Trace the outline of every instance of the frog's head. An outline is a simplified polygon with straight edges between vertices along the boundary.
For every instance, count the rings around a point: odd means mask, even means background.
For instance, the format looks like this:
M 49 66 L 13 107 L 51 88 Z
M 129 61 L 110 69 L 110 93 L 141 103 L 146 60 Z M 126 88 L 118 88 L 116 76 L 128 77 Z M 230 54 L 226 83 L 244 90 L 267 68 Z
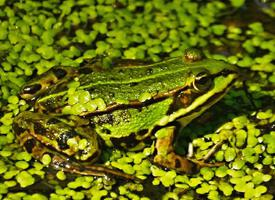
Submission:
M 27 101 L 31 101 L 36 99 L 42 94 L 51 86 L 57 83 L 59 80 L 64 79 L 64 78 L 70 71 L 64 67 L 56 67 L 36 77 L 25 84 L 22 88 L 20 94 L 21 98 L 27 100 Z
M 159 125 L 164 125 L 175 120 L 179 120 L 183 125 L 187 125 L 190 121 L 197 117 L 207 109 L 213 105 L 221 99 L 228 91 L 234 83 L 238 76 L 239 72 L 237 67 L 226 62 L 212 59 L 202 59 L 202 56 L 196 51 L 192 50 L 188 50 L 184 55 L 183 59 L 185 64 L 186 72 L 189 74 L 184 87 L 182 89 L 178 94 L 174 96 L 174 100 L 170 107 L 168 115 L 160 121 Z

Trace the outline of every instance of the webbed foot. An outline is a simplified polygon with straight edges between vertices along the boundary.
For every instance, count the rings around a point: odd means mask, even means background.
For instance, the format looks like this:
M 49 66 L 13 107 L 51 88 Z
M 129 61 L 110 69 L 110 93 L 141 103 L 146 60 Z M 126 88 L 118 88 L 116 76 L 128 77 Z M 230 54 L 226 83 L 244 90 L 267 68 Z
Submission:
M 175 169 L 177 171 L 181 173 L 186 173 L 191 174 L 197 172 L 200 168 L 205 167 L 215 167 L 223 165 L 225 163 L 207 163 L 207 161 L 211 155 L 216 152 L 214 148 L 219 148 L 216 146 L 210 150 L 210 151 L 207 155 L 203 160 L 197 160 L 189 158 L 186 158 L 177 154 L 174 152 L 173 143 L 175 128 L 174 126 L 170 126 L 159 130 L 156 134 L 157 138 L 156 145 L 156 154 L 153 160 L 155 163 L 163 167 L 171 169 Z

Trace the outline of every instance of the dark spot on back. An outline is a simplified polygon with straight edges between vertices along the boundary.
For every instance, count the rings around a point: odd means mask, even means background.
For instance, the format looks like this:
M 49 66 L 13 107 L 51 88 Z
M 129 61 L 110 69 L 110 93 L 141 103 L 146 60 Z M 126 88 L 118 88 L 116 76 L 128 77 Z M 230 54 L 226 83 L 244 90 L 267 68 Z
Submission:
M 130 87 L 132 87 L 138 85 L 138 83 L 136 82 L 132 82 L 131 84 L 130 82 Z
M 113 114 L 109 113 L 111 114 L 106 114 L 99 116 L 98 117 L 97 125 L 98 124 L 100 125 L 108 123 L 109 124 L 113 124 L 114 122 L 114 118 Z
M 29 85 L 25 86 L 22 91 L 22 93 L 27 94 L 34 94 L 39 91 L 42 87 L 41 84 L 35 83 L 37 84 Z
M 60 122 L 58 119 L 54 118 L 50 118 L 47 122 L 47 125 L 56 124 Z
M 66 76 L 67 75 L 67 71 L 61 68 L 57 68 L 53 69 L 53 72 L 55 76 L 59 79 L 60 79 Z
M 34 125 L 34 130 L 36 134 L 45 135 L 45 134 L 47 131 L 47 129 L 39 123 L 35 122 Z
M 126 148 L 124 147 L 128 148 L 131 148 L 136 146 L 140 141 L 136 140 L 135 136 L 137 135 L 135 133 L 131 133 L 129 136 L 118 138 L 111 138 L 111 140 L 114 145 L 114 146 L 119 147 Z M 126 146 L 122 146 L 121 144 L 126 144 Z
M 24 146 L 26 150 L 28 153 L 32 153 L 32 150 L 35 145 L 36 145 L 36 140 L 32 138 L 32 139 L 27 140 L 24 144 Z
M 25 131 L 26 130 L 21 127 L 19 126 L 18 125 L 17 123 L 13 123 L 13 129 L 16 134 L 19 135 Z
M 56 97 L 55 97 L 48 99 L 47 100 L 43 102 L 39 102 L 39 103 L 43 109 L 44 112 L 47 113 L 51 112 L 55 112 L 58 107 L 62 102 L 62 97 L 60 96 Z
M 67 143 L 68 139 L 72 138 L 78 134 L 73 130 L 69 131 L 68 131 L 61 134 L 60 135 L 57 139 L 57 140 L 59 147 L 61 150 L 68 149 L 69 147 Z
M 137 6 L 135 10 L 137 13 L 141 13 L 144 12 L 144 6 Z
M 114 118 L 113 114 L 109 113 L 111 114 L 107 114 L 108 121 L 107 122 L 107 123 L 112 124 L 114 123 Z
M 89 74 L 93 72 L 93 69 L 89 67 L 84 67 L 79 69 L 79 73 L 84 74 Z
M 179 159 L 175 159 L 175 168 L 180 168 L 181 167 L 181 163 Z

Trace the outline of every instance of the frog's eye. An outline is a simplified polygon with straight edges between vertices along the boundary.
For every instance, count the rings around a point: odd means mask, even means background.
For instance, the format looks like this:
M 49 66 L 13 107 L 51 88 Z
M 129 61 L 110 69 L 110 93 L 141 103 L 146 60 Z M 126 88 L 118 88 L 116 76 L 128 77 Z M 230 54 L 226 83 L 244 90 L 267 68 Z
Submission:
M 199 92 L 208 90 L 211 87 L 212 83 L 212 79 L 209 73 L 207 72 L 200 72 L 196 77 L 194 81 L 193 82 L 193 86 L 196 91 L 200 91 Z
M 33 85 L 28 85 L 23 88 L 22 91 L 23 94 L 34 94 L 39 91 L 42 87 L 41 84 L 31 84 Z

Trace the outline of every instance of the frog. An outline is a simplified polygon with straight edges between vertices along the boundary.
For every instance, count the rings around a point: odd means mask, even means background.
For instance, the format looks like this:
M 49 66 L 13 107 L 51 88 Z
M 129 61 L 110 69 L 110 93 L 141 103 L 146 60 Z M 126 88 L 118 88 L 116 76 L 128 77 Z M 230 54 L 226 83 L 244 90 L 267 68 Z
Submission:
M 127 179 L 135 179 L 134 175 L 127 174 L 121 171 L 102 164 L 97 164 L 101 154 L 105 147 L 122 149 L 126 151 L 137 151 L 148 146 L 148 141 L 155 141 L 152 163 L 168 169 L 173 169 L 180 173 L 193 173 L 195 169 L 202 167 L 204 162 L 197 162 L 185 156 L 179 155 L 174 150 L 173 141 L 178 132 L 178 126 L 183 128 L 217 102 L 228 92 L 237 79 L 239 73 L 237 67 L 224 61 L 205 58 L 199 50 L 191 48 L 184 51 L 182 56 L 167 58 L 161 61 L 152 63 L 145 63 L 128 60 L 124 62 L 114 62 L 112 68 L 107 70 L 98 70 L 99 62 L 88 62 L 84 65 L 77 68 L 73 67 L 56 66 L 26 83 L 21 90 L 20 97 L 30 104 L 31 109 L 20 112 L 13 120 L 13 129 L 18 139 L 20 145 L 36 159 L 41 161 L 46 155 L 51 157 L 49 166 L 66 172 L 83 175 L 102 176 L 115 176 Z

